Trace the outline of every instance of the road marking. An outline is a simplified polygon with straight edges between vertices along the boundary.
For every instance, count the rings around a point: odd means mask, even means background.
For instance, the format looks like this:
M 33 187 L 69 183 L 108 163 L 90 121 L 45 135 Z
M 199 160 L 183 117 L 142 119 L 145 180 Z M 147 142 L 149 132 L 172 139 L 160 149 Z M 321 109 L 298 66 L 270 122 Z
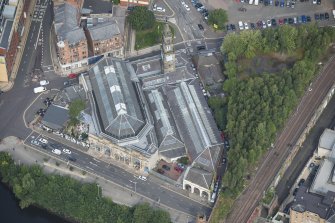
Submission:
M 95 159 L 97 158 L 93 158 L 93 160 L 95 160 L 96 162 L 100 162 L 102 161 Z
M 90 166 L 85 166 L 86 168 L 91 170 L 94 171 L 94 169 L 89 167 Z
M 92 162 L 89 162 L 91 165 L 98 166 L 98 165 Z

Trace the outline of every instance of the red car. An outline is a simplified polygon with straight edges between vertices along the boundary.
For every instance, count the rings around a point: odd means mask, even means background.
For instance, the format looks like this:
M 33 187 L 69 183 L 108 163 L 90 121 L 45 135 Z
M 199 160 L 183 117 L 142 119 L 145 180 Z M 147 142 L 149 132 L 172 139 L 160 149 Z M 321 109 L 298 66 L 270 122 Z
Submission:
M 178 173 L 182 173 L 183 171 L 183 169 L 178 166 L 175 166 L 174 168 Z
M 283 25 L 284 23 L 284 19 L 279 19 L 278 21 L 279 25 Z
M 73 73 L 69 74 L 68 77 L 69 79 L 73 79 L 77 78 L 77 74 Z

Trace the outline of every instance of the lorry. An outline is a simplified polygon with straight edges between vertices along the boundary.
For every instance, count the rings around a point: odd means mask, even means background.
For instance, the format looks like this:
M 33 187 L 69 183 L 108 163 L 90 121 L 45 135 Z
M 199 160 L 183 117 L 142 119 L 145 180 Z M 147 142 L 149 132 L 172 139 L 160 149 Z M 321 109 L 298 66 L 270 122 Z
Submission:
M 39 93 L 43 92 L 47 90 L 46 87 L 41 86 L 39 87 L 34 88 L 34 93 Z

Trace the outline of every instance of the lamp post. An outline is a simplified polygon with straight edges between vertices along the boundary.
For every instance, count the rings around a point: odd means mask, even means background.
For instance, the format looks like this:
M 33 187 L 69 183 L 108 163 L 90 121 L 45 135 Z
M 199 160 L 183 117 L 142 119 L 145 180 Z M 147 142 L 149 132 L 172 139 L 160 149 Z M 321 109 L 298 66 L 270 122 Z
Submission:
M 135 187 L 135 194 L 136 192 L 136 186 L 137 182 L 135 181 L 128 180 L 132 183 L 134 183 Z

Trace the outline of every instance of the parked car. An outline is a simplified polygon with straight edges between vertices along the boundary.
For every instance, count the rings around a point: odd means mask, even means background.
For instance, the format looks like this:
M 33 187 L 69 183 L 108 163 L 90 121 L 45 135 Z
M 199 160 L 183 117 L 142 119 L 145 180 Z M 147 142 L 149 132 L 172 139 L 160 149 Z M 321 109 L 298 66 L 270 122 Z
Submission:
M 48 148 L 46 144 L 41 144 L 41 147 L 46 150 Z
M 297 196 L 296 195 L 298 191 L 298 188 L 295 188 L 293 192 L 293 196 Z
M 321 5 L 321 0 L 317 0 L 317 4 L 320 5 Z
M 325 19 L 325 15 L 322 13 L 320 13 L 320 20 L 324 20 Z
M 315 15 L 315 20 L 319 20 L 320 18 L 319 14 L 315 14 L 314 17 Z
M 162 165 L 162 168 L 167 171 L 170 171 L 170 167 L 166 165 Z
M 236 26 L 233 24 L 231 24 L 231 28 L 233 32 L 234 31 L 236 30 Z
M 299 184 L 298 182 L 298 186 L 302 186 L 305 182 L 305 179 L 300 179 Z
M 224 157 L 222 161 L 222 165 L 224 165 L 225 164 L 227 159 Z
M 311 22 L 311 17 L 310 16 L 306 16 L 306 20 L 307 22 Z
M 61 150 L 57 149 L 52 149 L 52 153 L 59 155 L 61 155 Z
M 69 74 L 68 77 L 69 79 L 73 79 L 77 78 L 77 74 L 73 73 Z
M 160 169 L 158 169 L 157 172 L 161 174 L 164 174 L 166 172 L 164 170 Z
M 329 13 L 327 11 L 325 14 L 325 19 L 328 20 L 329 20 Z
M 49 142 L 47 140 L 43 138 L 39 138 L 39 140 L 38 138 L 39 142 L 44 143 L 42 144 L 47 144 Z
M 264 21 L 262 21 L 262 25 L 263 29 L 267 28 L 266 22 Z
M 252 29 L 256 29 L 256 27 L 255 23 L 250 23 L 251 30 Z
M 284 23 L 284 19 L 279 19 L 278 22 L 279 25 L 283 25 Z
M 307 19 L 305 15 L 302 15 L 301 17 L 302 23 L 306 23 L 307 21 Z
M 68 156 L 68 160 L 74 162 L 77 160 L 76 158 L 72 156 Z
M 40 142 L 36 140 L 32 140 L 31 143 L 32 144 L 38 146 L 40 145 Z
M 248 24 L 246 21 L 244 24 L 244 27 L 247 31 L 249 29 Z
M 239 28 L 240 30 L 244 30 L 244 25 L 242 21 L 240 21 L 238 22 Z
M 185 165 L 181 163 L 177 163 L 177 164 L 180 168 L 185 169 Z
M 271 22 L 272 26 L 275 26 L 273 27 L 277 26 L 277 24 L 276 19 L 272 19 Z
M 71 151 L 68 149 L 63 149 L 63 152 L 67 154 L 71 154 Z
M 288 18 L 288 22 L 289 24 L 293 24 L 294 23 L 294 19 L 292 18 Z
M 267 20 L 267 26 L 270 27 L 271 27 L 271 20 Z
M 181 167 L 175 166 L 174 169 L 176 171 L 179 173 L 182 173 L 183 171 L 183 169 L 179 168 Z
M 44 86 L 49 84 L 49 81 L 45 80 L 41 80 L 40 83 L 41 86 Z
M 140 176 L 138 177 L 140 180 L 147 181 L 147 178 L 144 176 Z

